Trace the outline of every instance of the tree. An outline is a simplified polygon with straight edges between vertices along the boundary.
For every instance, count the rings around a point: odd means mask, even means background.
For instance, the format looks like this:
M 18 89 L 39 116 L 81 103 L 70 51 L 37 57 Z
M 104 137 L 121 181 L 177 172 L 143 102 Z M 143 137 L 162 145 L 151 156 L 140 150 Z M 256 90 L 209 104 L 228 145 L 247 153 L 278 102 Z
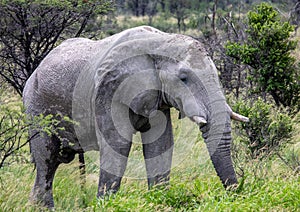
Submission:
M 21 95 L 26 81 L 44 58 L 58 43 L 67 38 L 72 37 L 78 37 L 84 34 L 99 30 L 100 26 L 96 29 L 85 30 L 93 19 L 94 23 L 98 15 L 103 15 L 112 10 L 112 1 L 104 0 L 97 1 L 93 0 L 87 1 L 61 0 L 52 1 L 32 0 L 0 0 L 0 60 L 2 64 L 0 70 L 0 76 L 6 81 Z
M 191 4 L 190 6 L 190 1 L 180 0 L 169 0 L 170 11 L 176 19 L 177 21 L 177 26 L 179 33 L 181 30 L 183 26 L 183 31 L 186 31 L 186 27 L 185 20 L 189 15 L 189 11 Z
M 227 54 L 232 57 L 250 66 L 251 67 L 249 81 L 255 83 L 256 87 L 255 92 L 263 94 L 267 93 L 272 96 L 277 106 L 283 105 L 285 107 L 299 107 L 300 89 L 300 80 L 295 63 L 295 58 L 290 54 L 296 47 L 296 41 L 291 40 L 291 34 L 293 31 L 293 27 L 287 22 L 280 21 L 279 13 L 271 6 L 266 3 L 262 3 L 249 12 L 247 16 L 247 37 L 244 44 L 229 42 L 226 46 Z
M 131 11 L 134 15 L 138 17 L 138 16 L 142 15 L 140 16 L 145 16 L 146 14 L 146 9 L 149 2 L 149 0 L 127 0 L 126 3 L 128 9 L 131 10 Z
M 293 0 L 295 1 L 295 5 L 293 7 L 290 12 L 290 20 L 291 24 L 295 25 L 295 32 L 297 32 L 298 27 L 299 29 L 300 21 L 300 1 L 298 0 Z
M 147 9 L 147 13 L 149 18 L 149 25 L 152 25 L 153 16 L 157 13 L 157 8 L 158 0 L 151 0 L 153 1 L 149 1 L 149 2 L 146 9 Z
M 245 27 L 240 18 L 241 16 L 239 9 L 237 14 L 235 10 L 242 7 L 242 5 L 236 4 L 234 7 L 230 5 L 228 7 L 223 6 L 224 2 L 216 1 L 211 1 L 210 4 L 204 6 L 208 8 L 206 13 L 204 26 L 202 26 L 202 31 L 203 35 L 198 39 L 203 43 L 209 55 L 213 60 L 219 72 L 219 76 L 225 93 L 228 94 L 232 94 L 238 99 L 243 92 L 246 88 L 245 78 L 247 74 L 245 70 L 246 66 L 240 63 L 235 61 L 230 57 L 226 54 L 226 50 L 224 45 L 228 40 L 232 42 L 239 42 L 244 40 L 244 31 Z M 224 11 L 222 8 L 220 7 L 224 7 Z

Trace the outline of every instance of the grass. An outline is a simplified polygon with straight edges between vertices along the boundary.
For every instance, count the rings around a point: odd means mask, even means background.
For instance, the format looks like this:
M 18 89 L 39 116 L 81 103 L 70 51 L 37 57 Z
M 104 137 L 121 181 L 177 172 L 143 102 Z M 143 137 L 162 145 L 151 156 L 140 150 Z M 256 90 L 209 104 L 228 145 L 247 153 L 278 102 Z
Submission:
M 57 173 L 54 184 L 54 197 L 56 205 L 56 211 L 299 211 L 300 205 L 300 177 L 291 171 L 278 160 L 268 161 L 263 164 L 263 168 L 269 170 L 263 175 L 256 175 L 251 173 L 252 165 L 248 164 L 246 176 L 243 184 L 238 191 L 226 191 L 221 184 L 213 169 L 212 165 L 209 160 L 204 161 L 197 160 L 203 156 L 199 156 L 202 152 L 193 151 L 191 159 L 194 159 L 194 163 L 190 163 L 189 159 L 185 160 L 178 166 L 172 169 L 170 185 L 165 188 L 147 190 L 146 179 L 134 179 L 129 177 L 123 179 L 120 191 L 116 194 L 104 199 L 97 200 L 96 197 L 98 174 L 98 169 L 92 161 L 88 161 L 87 172 L 87 181 L 83 189 L 80 187 L 80 177 L 77 160 L 67 165 L 61 165 Z M 34 167 L 25 160 L 21 163 L 16 163 L 4 168 L 0 172 L 1 179 L 0 200 L 0 211 L 39 211 L 42 209 L 34 205 L 31 205 L 28 201 L 29 194 L 34 181 Z M 195 149 L 198 150 L 204 147 L 203 142 L 197 142 Z

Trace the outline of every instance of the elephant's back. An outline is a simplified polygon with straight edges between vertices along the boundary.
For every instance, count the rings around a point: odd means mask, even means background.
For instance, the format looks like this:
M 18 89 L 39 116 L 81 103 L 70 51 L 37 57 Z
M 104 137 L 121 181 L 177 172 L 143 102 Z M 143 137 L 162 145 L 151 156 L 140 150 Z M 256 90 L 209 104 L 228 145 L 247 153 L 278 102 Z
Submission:
M 53 108 L 58 109 L 59 106 L 61 112 L 66 112 L 68 116 L 70 112 L 72 104 L 72 99 L 74 88 L 78 80 L 78 77 L 84 75 L 85 72 L 90 63 L 92 63 L 95 55 L 100 48 L 104 49 L 109 40 L 109 39 L 94 41 L 83 38 L 72 38 L 74 39 L 69 39 L 63 42 L 49 53 L 41 63 L 29 79 L 24 90 L 26 97 L 24 102 L 28 101 L 27 99 L 36 99 L 32 102 L 27 104 L 39 104 L 39 109 Z M 92 82 L 90 82 L 89 86 L 92 86 Z
M 49 93 L 52 96 L 56 94 L 63 98 L 67 98 L 66 94 L 67 95 L 71 95 L 73 89 L 79 75 L 80 71 L 82 71 L 86 65 L 89 61 L 96 47 L 95 42 L 88 39 L 80 38 L 73 39 L 69 39 L 65 41 L 57 47 L 50 52 L 35 71 L 39 86 L 37 90 L 44 95 Z

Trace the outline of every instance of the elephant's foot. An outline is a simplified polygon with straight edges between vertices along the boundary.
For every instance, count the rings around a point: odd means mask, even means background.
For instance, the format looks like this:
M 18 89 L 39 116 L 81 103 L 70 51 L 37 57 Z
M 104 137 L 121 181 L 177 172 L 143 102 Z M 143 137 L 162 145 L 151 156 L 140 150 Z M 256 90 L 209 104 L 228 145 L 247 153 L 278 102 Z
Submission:
M 48 208 L 48 209 L 53 210 L 54 210 L 54 202 L 52 193 L 52 189 L 42 188 L 42 186 L 35 186 L 32 190 L 30 196 L 30 202 L 33 204 Z
M 160 175 L 158 175 L 154 177 L 148 178 L 148 188 L 150 189 L 154 187 L 157 188 L 165 188 L 169 185 L 169 181 L 170 177 L 169 178 L 170 172 L 167 172 L 167 173 Z
M 99 198 L 115 193 L 119 190 L 122 177 L 119 177 L 115 175 L 109 173 L 102 169 L 101 168 L 100 174 L 100 178 L 99 182 L 98 191 L 97 197 Z

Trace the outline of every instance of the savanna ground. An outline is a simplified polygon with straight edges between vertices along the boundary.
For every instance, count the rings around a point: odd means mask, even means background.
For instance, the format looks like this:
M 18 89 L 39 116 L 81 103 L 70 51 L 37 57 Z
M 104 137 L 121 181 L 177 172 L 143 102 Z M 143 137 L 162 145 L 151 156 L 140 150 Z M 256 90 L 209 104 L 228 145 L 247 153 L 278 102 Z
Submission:
M 257 160 L 246 161 L 245 154 L 246 149 L 240 144 L 235 144 L 240 151 L 235 159 L 236 170 L 239 175 L 240 185 L 236 191 L 226 191 L 223 187 L 216 174 L 211 163 L 203 141 L 195 126 L 188 120 L 177 120 L 177 113 L 173 111 L 173 125 L 175 140 L 174 157 L 170 185 L 164 188 L 147 189 L 147 181 L 142 177 L 146 175 L 143 163 L 141 147 L 138 134 L 135 136 L 125 177 L 122 181 L 121 189 L 118 193 L 104 199 L 96 199 L 98 175 L 97 153 L 90 153 L 86 155 L 87 165 L 86 183 L 82 188 L 78 161 L 77 157 L 71 164 L 64 164 L 59 167 L 54 182 L 54 198 L 56 206 L 56 211 L 300 211 L 300 176 L 276 157 L 261 161 Z M 24 157 L 0 170 L 0 211 L 40 211 L 44 209 L 31 204 L 28 200 L 31 188 L 34 182 L 35 172 L 34 167 L 30 162 L 29 150 L 23 150 Z M 300 128 L 298 123 L 295 129 L 293 140 L 297 144 L 290 145 L 284 150 L 284 154 L 289 154 L 291 147 L 299 153 Z

